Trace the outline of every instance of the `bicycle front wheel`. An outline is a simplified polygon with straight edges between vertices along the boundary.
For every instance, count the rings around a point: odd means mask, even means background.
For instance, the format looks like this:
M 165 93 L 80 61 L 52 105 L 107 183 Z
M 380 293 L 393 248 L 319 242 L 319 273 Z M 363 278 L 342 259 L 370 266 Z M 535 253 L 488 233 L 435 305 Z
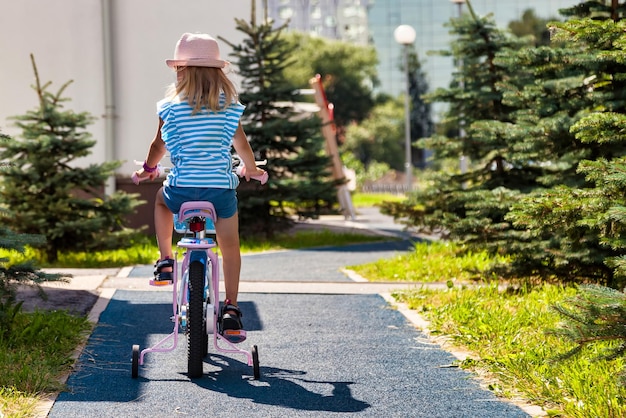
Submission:
M 191 379 L 203 376 L 203 359 L 205 355 L 207 342 L 204 308 L 204 283 L 205 275 L 203 262 L 198 261 L 194 261 L 189 264 L 189 292 L 188 323 L 188 375 Z

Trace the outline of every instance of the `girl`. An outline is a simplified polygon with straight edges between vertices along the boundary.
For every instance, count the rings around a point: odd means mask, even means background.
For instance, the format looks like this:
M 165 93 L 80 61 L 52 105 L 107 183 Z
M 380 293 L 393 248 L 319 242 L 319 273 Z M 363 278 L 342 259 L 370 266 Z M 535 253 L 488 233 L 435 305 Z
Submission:
M 155 226 L 160 257 L 155 266 L 153 283 L 157 285 L 171 284 L 173 266 L 172 249 L 173 213 L 177 213 L 185 201 L 210 201 L 215 207 L 217 218 L 215 229 L 221 253 L 225 286 L 225 300 L 222 311 L 220 330 L 242 330 L 241 314 L 237 302 L 241 262 L 239 238 L 236 188 L 240 180 L 232 171 L 231 147 L 233 147 L 245 166 L 245 177 L 248 182 L 251 177 L 262 176 L 265 171 L 256 167 L 253 153 L 240 122 L 245 107 L 239 103 L 234 85 L 226 76 L 223 70 L 229 63 L 221 59 L 217 41 L 209 35 L 184 33 L 176 45 L 174 59 L 166 60 L 166 64 L 176 71 L 177 80 L 168 90 L 164 99 L 156 103 L 159 120 L 158 129 L 151 143 L 142 169 L 135 172 L 139 179 L 153 179 L 158 175 L 157 164 L 169 151 L 173 167 L 157 194 L 155 208 Z

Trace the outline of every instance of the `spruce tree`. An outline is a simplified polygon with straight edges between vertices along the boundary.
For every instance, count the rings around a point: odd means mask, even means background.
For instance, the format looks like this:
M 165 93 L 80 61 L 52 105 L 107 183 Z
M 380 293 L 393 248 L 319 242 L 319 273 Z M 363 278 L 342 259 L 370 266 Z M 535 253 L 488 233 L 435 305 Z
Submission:
M 240 101 L 247 106 L 242 123 L 257 157 L 268 162 L 266 169 L 269 174 L 269 183 L 264 187 L 243 182 L 238 189 L 241 228 L 244 233 L 259 233 L 270 236 L 292 224 L 294 215 L 301 218 L 313 218 L 329 208 L 336 202 L 336 183 L 330 176 L 330 160 L 324 154 L 324 140 L 321 133 L 321 123 L 317 116 L 299 115 L 292 104 L 301 100 L 297 87 L 287 82 L 283 70 L 291 64 L 290 57 L 295 47 L 290 45 L 280 36 L 286 25 L 274 29 L 272 22 L 267 19 L 258 24 L 255 15 L 255 0 L 252 0 L 252 16 L 250 22 L 236 18 L 237 29 L 246 35 L 242 44 L 235 45 L 225 40 L 233 49 L 234 61 L 238 67 L 242 81 Z
M 574 348 L 564 353 L 560 353 L 558 358 L 565 359 L 582 354 L 585 347 L 597 345 L 599 349 L 593 361 L 604 360 L 610 361 L 626 357 L 626 295 L 620 291 L 597 285 L 583 285 L 575 296 L 553 306 L 562 317 L 561 323 L 548 333 L 564 338 L 575 344 Z M 626 384 L 626 370 L 623 369 L 618 377 L 621 384 Z
M 424 143 L 433 150 L 438 161 L 451 160 L 462 153 L 471 160 L 467 173 L 437 171 L 431 186 L 416 194 L 408 205 L 388 205 L 390 214 L 408 217 L 409 222 L 428 232 L 438 232 L 472 245 L 511 255 L 512 260 L 505 273 L 518 277 L 558 277 L 563 280 L 590 280 L 617 285 L 612 269 L 621 264 L 619 241 L 621 227 L 617 222 L 621 202 L 618 158 L 625 154 L 620 129 L 624 105 L 622 23 L 600 18 L 551 23 L 556 37 L 551 45 L 535 47 L 531 45 L 521 48 L 472 13 L 465 21 L 453 21 L 453 27 L 460 36 L 452 50 L 456 57 L 463 60 L 463 78 L 455 77 L 455 84 L 432 95 L 432 99 L 448 101 L 452 107 L 447 122 L 453 126 L 465 121 L 466 135 L 453 138 L 443 136 L 426 139 Z M 615 8 L 620 14 L 625 5 L 619 3 Z M 503 39 L 499 44 L 484 41 Z M 614 15 L 610 8 L 605 15 Z
M 621 209 L 626 203 L 623 194 L 624 177 L 623 173 L 626 144 L 622 131 L 626 118 L 625 82 L 626 68 L 623 58 L 625 45 L 622 39 L 626 25 L 619 20 L 582 18 L 554 24 L 555 35 L 559 39 L 576 45 L 579 53 L 573 54 L 574 48 L 569 48 L 570 56 L 563 56 L 562 62 L 571 70 L 569 78 L 546 80 L 537 85 L 570 85 L 572 94 L 560 95 L 568 98 L 569 113 L 565 127 L 569 132 L 563 137 L 567 142 L 559 145 L 558 137 L 549 135 L 537 144 L 539 149 L 550 149 L 548 143 L 555 145 L 561 158 L 552 158 L 553 165 L 570 166 L 570 170 L 560 172 L 545 190 L 539 190 L 513 206 L 508 218 L 519 230 L 526 231 L 528 242 L 519 250 L 517 258 L 517 270 L 532 268 L 536 271 L 558 276 L 563 280 L 587 280 L 618 287 L 626 283 L 621 260 L 626 248 L 623 244 L 624 220 Z
M 23 115 L 15 117 L 16 125 L 22 132 L 22 139 L 5 137 L 0 146 L 0 159 L 5 162 L 0 190 L 0 203 L 4 206 L 0 223 L 20 233 L 41 235 L 46 238 L 43 248 L 47 262 L 56 262 L 60 251 L 73 250 L 92 250 L 129 245 L 129 237 L 135 232 L 124 227 L 124 218 L 139 203 L 133 195 L 119 192 L 103 198 L 101 190 L 107 178 L 113 175 L 119 163 L 114 161 L 80 167 L 74 161 L 89 155 L 95 143 L 87 129 L 94 119 L 89 113 L 63 109 L 63 103 L 69 100 L 62 95 L 71 82 L 65 82 L 56 93 L 49 92 L 50 82 L 41 84 L 34 58 L 31 54 L 31 59 L 35 77 L 34 89 L 38 98 L 39 106 Z
M 477 245 L 486 245 L 503 226 L 503 219 L 514 196 L 526 181 L 524 172 L 510 169 L 509 157 L 513 151 L 504 136 L 506 129 L 493 129 L 490 124 L 499 123 L 503 126 L 511 125 L 513 108 L 503 103 L 499 84 L 513 76 L 509 70 L 498 65 L 496 56 L 501 50 L 518 49 L 526 43 L 497 28 L 491 16 L 480 17 L 475 14 L 471 4 L 467 2 L 471 14 L 450 21 L 451 32 L 456 39 L 451 46 L 451 51 L 440 51 L 442 55 L 453 56 L 460 64 L 454 74 L 450 87 L 446 89 L 441 88 L 425 96 L 427 101 L 447 103 L 448 107 L 442 125 L 457 127 L 455 132 L 445 132 L 417 141 L 421 148 L 432 150 L 436 166 L 443 167 L 429 178 L 425 188 L 412 195 L 407 204 L 386 204 L 383 210 L 398 217 L 408 217 L 408 222 L 423 232 L 439 234 L 445 238 L 457 239 Z M 461 168 L 459 160 L 462 155 L 469 163 L 466 170 Z
M 13 314 L 19 310 L 21 303 L 15 304 L 17 285 L 33 285 L 37 286 L 44 281 L 55 281 L 64 279 L 66 276 L 59 274 L 51 274 L 43 272 L 36 267 L 34 261 L 31 260 L 20 263 L 11 263 L 8 258 L 0 258 L 0 330 L 7 330 L 11 328 L 13 318 Z M 0 227 L 0 249 L 16 251 L 23 253 L 28 245 L 35 245 L 40 244 L 45 240 L 44 236 L 23 234 L 18 234 L 6 227 Z M 0 133 L 0 141 L 4 142 L 10 140 L 10 136 Z M 9 163 L 3 163 L 2 170 L 9 166 Z M 45 297 L 43 290 L 39 288 L 41 297 Z

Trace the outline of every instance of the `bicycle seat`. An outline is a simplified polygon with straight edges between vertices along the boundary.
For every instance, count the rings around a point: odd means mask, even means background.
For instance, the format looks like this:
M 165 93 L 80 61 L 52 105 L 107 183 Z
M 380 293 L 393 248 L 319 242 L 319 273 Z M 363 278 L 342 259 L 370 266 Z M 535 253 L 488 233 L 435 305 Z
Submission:
M 186 220 L 195 217 L 202 217 L 206 219 L 206 224 L 205 229 L 207 233 L 215 233 L 215 229 L 214 227 L 217 217 L 215 213 L 215 209 L 212 203 L 204 201 L 190 201 L 182 204 L 178 214 L 175 215 L 174 220 L 174 229 L 179 233 L 184 233 L 189 232 Z

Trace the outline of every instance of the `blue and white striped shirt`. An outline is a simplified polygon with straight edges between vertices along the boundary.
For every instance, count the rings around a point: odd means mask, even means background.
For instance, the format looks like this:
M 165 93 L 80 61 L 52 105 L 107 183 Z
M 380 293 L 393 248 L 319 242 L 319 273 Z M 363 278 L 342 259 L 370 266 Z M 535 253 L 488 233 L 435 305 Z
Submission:
M 193 108 L 184 100 L 163 99 L 157 103 L 157 112 L 163 123 L 161 130 L 161 136 L 169 153 L 173 166 L 163 185 L 183 187 L 235 189 L 239 183 L 238 177 L 232 170 L 231 148 L 235 131 L 245 108 L 241 103 L 236 103 L 223 110 L 216 112 L 208 111 L 203 108 L 201 112 L 191 115 Z M 221 105 L 224 99 L 222 94 Z

